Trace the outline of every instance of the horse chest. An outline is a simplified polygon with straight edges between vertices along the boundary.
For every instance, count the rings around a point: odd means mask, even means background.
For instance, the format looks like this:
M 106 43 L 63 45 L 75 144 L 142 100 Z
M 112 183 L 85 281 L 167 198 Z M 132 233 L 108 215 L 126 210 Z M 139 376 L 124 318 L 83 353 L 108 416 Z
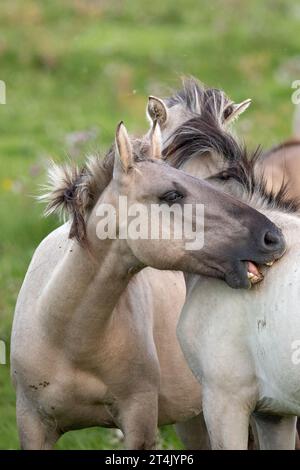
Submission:
M 46 382 L 42 383 L 32 384 L 29 393 L 30 399 L 35 403 L 39 402 L 39 412 L 45 419 L 55 421 L 62 429 L 70 429 L 77 426 L 96 425 L 110 425 L 113 423 L 104 408 L 106 404 L 110 403 L 112 400 L 107 387 L 99 377 L 87 372 L 73 369 L 70 367 L 60 371 Z

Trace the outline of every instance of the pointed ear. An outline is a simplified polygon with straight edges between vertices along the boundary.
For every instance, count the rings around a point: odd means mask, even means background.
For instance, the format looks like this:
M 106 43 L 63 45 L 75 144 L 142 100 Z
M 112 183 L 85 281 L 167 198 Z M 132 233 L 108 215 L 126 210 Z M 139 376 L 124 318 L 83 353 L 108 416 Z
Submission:
M 116 131 L 115 140 L 115 159 L 114 164 L 113 177 L 115 178 L 121 173 L 127 173 L 129 169 L 133 167 L 133 163 L 134 163 L 132 146 L 125 126 L 124 126 L 122 120 L 117 127 Z
M 150 138 L 151 154 L 151 158 L 156 159 L 161 159 L 162 157 L 162 139 L 160 127 L 158 121 L 154 121 L 151 131 Z
M 247 99 L 240 103 L 232 103 L 230 104 L 225 108 L 223 113 L 224 121 L 227 124 L 238 118 L 240 114 L 242 114 L 250 105 L 252 101 L 251 99 Z
M 153 96 L 149 96 L 148 100 L 147 111 L 147 116 L 151 122 L 159 121 L 158 122 L 161 127 L 162 127 L 166 124 L 168 117 L 168 110 L 166 106 L 162 100 L 158 98 Z

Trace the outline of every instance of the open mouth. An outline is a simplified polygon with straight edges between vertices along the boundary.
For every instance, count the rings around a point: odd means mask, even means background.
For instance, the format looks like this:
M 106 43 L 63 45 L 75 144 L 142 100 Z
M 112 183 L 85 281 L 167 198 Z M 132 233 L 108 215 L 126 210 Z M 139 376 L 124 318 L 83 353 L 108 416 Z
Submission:
M 268 269 L 273 265 L 276 259 L 271 260 L 264 260 L 258 261 L 240 260 L 236 265 L 235 263 L 234 269 L 226 272 L 224 278 L 223 278 L 228 285 L 233 288 L 240 288 L 249 289 L 254 285 L 260 283 L 264 278 Z
M 255 263 L 251 261 L 247 261 L 247 276 L 251 284 L 252 285 L 256 284 L 260 282 L 264 279 L 264 275 L 262 274 L 260 266 L 256 265 Z M 264 266 L 270 267 L 274 264 L 274 260 L 264 264 Z

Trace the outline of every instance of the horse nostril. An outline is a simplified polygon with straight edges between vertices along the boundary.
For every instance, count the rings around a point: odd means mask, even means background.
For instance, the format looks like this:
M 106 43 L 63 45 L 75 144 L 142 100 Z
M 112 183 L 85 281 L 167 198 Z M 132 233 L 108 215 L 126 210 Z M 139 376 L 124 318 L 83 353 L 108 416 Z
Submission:
M 266 248 L 275 249 L 279 249 L 283 247 L 284 245 L 284 239 L 282 235 L 273 231 L 267 231 L 264 236 L 264 240 L 263 241 Z

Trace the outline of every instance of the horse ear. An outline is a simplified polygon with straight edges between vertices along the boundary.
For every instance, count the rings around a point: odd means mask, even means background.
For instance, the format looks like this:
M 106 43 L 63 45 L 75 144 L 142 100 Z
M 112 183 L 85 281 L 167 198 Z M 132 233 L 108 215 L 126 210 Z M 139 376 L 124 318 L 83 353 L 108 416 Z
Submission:
M 153 96 L 149 96 L 148 100 L 147 111 L 146 110 L 147 116 L 151 122 L 153 122 L 157 121 L 162 128 L 166 123 L 168 118 L 168 110 L 166 106 L 162 100 L 158 98 Z
M 150 137 L 151 151 L 151 157 L 154 159 L 161 159 L 162 155 L 162 139 L 160 127 L 158 121 L 154 121 L 151 131 Z
M 224 121 L 227 124 L 238 118 L 240 114 L 242 114 L 250 105 L 252 101 L 251 99 L 247 99 L 239 103 L 232 103 L 230 104 L 225 108 L 223 113 Z
M 115 157 L 113 175 L 116 179 L 120 173 L 128 173 L 129 169 L 133 167 L 133 163 L 134 163 L 132 146 L 125 126 L 122 121 L 121 121 L 117 127 L 116 131 L 115 140 Z

